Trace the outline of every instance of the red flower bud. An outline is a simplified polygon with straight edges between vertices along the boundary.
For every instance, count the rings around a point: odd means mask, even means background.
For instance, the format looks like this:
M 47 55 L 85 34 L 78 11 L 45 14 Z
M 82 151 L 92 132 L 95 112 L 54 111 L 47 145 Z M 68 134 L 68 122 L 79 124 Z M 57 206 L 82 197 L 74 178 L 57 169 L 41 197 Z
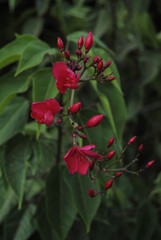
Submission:
M 113 60 L 110 60 L 106 62 L 104 66 L 105 69 L 109 67 L 111 65 L 112 61 Z
M 84 58 L 83 61 L 85 64 L 88 60 L 88 58 Z
M 143 144 L 142 144 L 138 147 L 138 151 L 139 153 L 143 151 Z
M 93 59 L 93 63 L 95 64 L 99 62 L 99 57 L 96 55 Z
M 80 36 L 78 40 L 78 48 L 81 49 L 83 45 L 84 42 L 83 37 L 84 36 Z
M 90 171 L 93 170 L 94 166 L 94 162 L 95 164 L 94 160 L 91 160 L 89 163 L 89 169 Z
M 115 76 L 108 76 L 107 79 L 107 81 L 112 81 L 116 79 Z
M 116 172 L 115 177 L 119 178 L 122 174 L 122 172 Z
M 57 39 L 57 45 L 60 51 L 62 52 L 64 49 L 64 44 L 61 38 L 59 36 Z
M 109 148 L 113 145 L 114 141 L 114 137 L 113 137 L 111 138 L 110 138 L 108 142 L 108 146 L 107 147 Z
M 87 53 L 91 48 L 93 45 L 93 36 L 92 32 L 89 32 L 85 40 L 85 47 Z
M 73 136 L 73 138 L 76 138 L 77 135 L 74 131 Z
M 97 70 L 100 71 L 102 70 L 103 66 L 103 60 L 102 59 L 98 62 L 97 66 Z
M 64 55 L 66 59 L 70 59 L 70 54 L 69 50 L 68 50 L 64 52 Z
M 87 139 L 87 136 L 83 133 L 78 135 L 80 136 L 79 137 L 83 139 Z
M 149 168 L 154 164 L 155 160 L 152 160 L 148 162 L 145 167 L 148 168 Z
M 89 197 L 93 198 L 94 196 L 95 198 L 95 193 L 93 189 L 91 187 L 88 192 Z
M 82 126 L 78 126 L 78 130 L 82 130 L 84 128 Z
M 98 114 L 100 115 L 96 115 L 90 118 L 87 123 L 86 126 L 86 127 L 91 128 L 89 127 L 94 127 L 100 124 L 104 116 L 103 114 Z
M 82 66 L 78 65 L 77 68 L 77 69 L 79 72 L 82 68 Z
M 79 57 L 83 56 L 82 55 L 82 51 L 78 49 L 76 51 L 76 55 Z
M 79 102 L 75 103 L 70 109 L 70 111 L 73 115 L 74 114 L 80 111 L 81 107 L 81 102 Z
M 105 185 L 105 190 L 106 190 L 112 187 L 113 183 L 113 180 L 111 179 L 107 181 Z
M 109 160 L 113 158 L 116 152 L 116 150 L 113 150 L 111 151 L 107 154 L 106 159 Z
M 129 139 L 128 144 L 129 145 L 133 144 L 136 140 L 136 136 L 133 136 L 133 137 Z
M 59 125 L 60 125 L 61 121 L 61 118 L 57 118 L 56 120 L 56 124 Z

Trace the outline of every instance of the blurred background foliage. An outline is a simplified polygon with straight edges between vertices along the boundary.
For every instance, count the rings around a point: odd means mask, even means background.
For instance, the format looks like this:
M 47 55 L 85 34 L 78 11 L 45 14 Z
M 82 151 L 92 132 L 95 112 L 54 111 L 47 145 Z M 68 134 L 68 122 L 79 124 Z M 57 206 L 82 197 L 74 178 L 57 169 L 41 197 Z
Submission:
M 77 209 L 79 216 L 74 208 L 70 210 L 72 214 L 64 212 L 74 223 L 67 227 L 71 231 L 63 233 L 50 212 L 46 217 L 44 198 L 44 183 L 45 173 L 41 170 L 35 175 L 38 166 L 50 169 L 52 165 L 51 161 L 44 162 L 42 158 L 54 159 L 51 150 L 56 148 L 53 141 L 44 141 L 40 140 L 39 144 L 28 136 L 30 141 L 21 135 L 16 135 L 23 122 L 29 104 L 23 97 L 31 98 L 30 79 L 20 83 L 18 77 L 13 88 L 7 90 L 7 101 L 3 104 L 3 93 L 12 83 L 11 81 L 1 85 L 1 111 L 12 97 L 18 94 L 18 98 L 14 98 L 12 106 L 8 105 L 4 111 L 9 112 L 10 108 L 18 112 L 17 118 L 12 124 L 16 124 L 19 120 L 19 125 L 12 135 L 12 125 L 6 133 L 3 124 L 12 117 L 8 114 L 6 119 L 1 116 L 0 131 L 1 137 L 5 135 L 5 139 L 1 140 L 0 159 L 0 164 L 2 168 L 0 183 L 0 239 L 7 240 L 43 239 L 47 240 L 58 239 L 76 239 L 84 240 L 88 239 L 95 240 L 99 239 L 104 240 L 110 239 L 137 240 L 161 239 L 161 221 L 160 217 L 161 205 L 161 123 L 161 84 L 160 80 L 161 70 L 161 0 L 137 0 L 133 1 L 125 0 L 65 0 L 32 0 L 28 1 L 20 0 L 0 0 L 0 7 L 0 47 L 2 47 L 15 39 L 15 34 L 30 34 L 48 43 L 52 48 L 56 47 L 57 35 L 66 41 L 66 37 L 76 31 L 90 31 L 106 45 L 111 49 L 105 49 L 113 58 L 118 68 L 127 109 L 127 121 L 123 136 L 124 145 L 132 135 L 138 135 L 138 143 L 144 143 L 144 149 L 138 167 L 143 166 L 147 160 L 155 159 L 156 163 L 151 171 L 147 171 L 139 177 L 126 175 L 122 177 L 110 191 L 108 197 L 97 200 L 96 206 L 88 212 L 85 205 L 92 205 L 87 196 L 83 198 L 84 206 L 78 201 Z M 17 211 L 17 204 L 15 196 L 11 189 L 13 187 L 18 199 L 22 199 L 22 186 L 15 188 L 10 172 L 12 167 L 12 158 L 16 153 L 16 148 L 19 153 L 17 159 L 21 158 L 32 159 L 28 167 L 32 169 L 33 179 L 29 174 L 25 188 L 26 194 L 21 210 Z M 54 187 L 51 183 L 63 186 L 64 192 L 61 198 L 62 204 L 69 204 L 65 200 L 70 191 L 69 184 L 72 180 L 70 176 L 65 172 L 66 177 L 62 180 L 59 173 L 59 169 L 54 168 L 50 174 L 46 189 L 47 193 Z M 14 74 L 9 70 L 14 69 L 14 64 L 1 69 L 1 82 L 5 80 L 6 74 Z M 11 165 L 6 168 L 7 174 L 12 179 L 5 180 L 3 169 L 5 151 L 7 153 L 6 158 Z M 18 169 L 22 172 L 15 181 L 24 180 L 26 163 L 22 162 Z M 134 146 L 126 155 L 126 161 L 130 160 L 138 147 Z M 37 86 L 37 80 L 42 72 L 37 72 L 32 78 L 34 82 L 33 88 Z M 32 152 L 26 150 L 29 142 L 32 146 L 35 156 L 31 158 Z M 48 195 L 46 202 L 47 207 L 53 201 L 53 196 Z M 81 186 L 88 191 L 90 184 L 81 182 Z M 72 187 L 76 200 L 79 193 L 79 189 Z M 28 133 L 34 130 L 28 126 L 24 131 Z M 67 226 L 69 222 L 65 219 L 62 226 Z M 43 73 L 50 83 L 51 76 L 47 75 Z M 85 87 L 80 93 L 89 92 Z M 90 93 L 89 101 L 93 101 L 92 93 Z M 76 182 L 80 181 L 79 177 L 74 176 Z M 7 147 L 2 144 L 9 140 Z M 70 145 L 63 139 L 64 145 Z M 56 225 L 56 231 L 50 227 Z M 91 223 L 91 230 L 86 233 Z M 21 105 L 17 99 L 21 97 Z M 56 210 L 58 202 L 54 202 Z M 109 129 L 109 135 L 106 139 L 112 134 Z M 60 215 L 59 211 L 53 214 Z M 42 176 L 41 182 L 38 176 Z M 20 50 L 17 46 L 18 55 Z M 27 146 L 24 150 L 22 146 Z M 9 182 L 11 187 L 7 187 Z M 47 221 L 50 220 L 51 226 Z M 117 121 L 117 112 L 115 117 Z

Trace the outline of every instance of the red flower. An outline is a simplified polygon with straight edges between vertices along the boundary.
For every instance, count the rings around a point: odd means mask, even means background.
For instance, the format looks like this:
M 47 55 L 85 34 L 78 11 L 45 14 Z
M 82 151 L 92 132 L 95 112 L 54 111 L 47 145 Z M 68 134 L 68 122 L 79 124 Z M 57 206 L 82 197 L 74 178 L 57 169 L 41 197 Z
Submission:
M 68 168 L 70 174 L 74 174 L 76 172 L 82 175 L 86 175 L 89 167 L 88 157 L 94 159 L 100 160 L 104 157 L 99 154 L 92 151 L 90 150 L 96 147 L 92 144 L 81 147 L 75 146 L 74 146 L 68 151 L 64 157 L 64 159 Z
M 52 69 L 53 75 L 55 77 L 56 81 L 56 85 L 58 89 L 61 94 L 64 94 L 67 89 L 68 88 L 72 89 L 76 89 L 79 88 L 78 83 L 80 77 L 79 73 L 75 74 L 72 70 L 68 68 L 66 64 L 63 62 L 58 62 L 56 63 L 55 63 Z
M 37 120 L 39 124 L 47 124 L 45 125 L 49 126 L 53 123 L 54 117 L 54 115 L 58 113 L 61 109 L 61 108 L 59 104 L 56 99 L 52 98 L 47 100 L 43 102 L 36 102 L 32 103 L 32 106 L 31 117 Z

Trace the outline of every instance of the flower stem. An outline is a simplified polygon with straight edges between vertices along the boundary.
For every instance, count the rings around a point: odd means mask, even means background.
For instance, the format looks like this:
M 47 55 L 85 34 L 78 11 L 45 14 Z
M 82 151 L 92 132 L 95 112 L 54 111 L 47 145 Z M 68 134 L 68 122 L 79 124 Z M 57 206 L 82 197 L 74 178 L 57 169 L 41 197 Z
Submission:
M 71 107 L 72 107 L 74 100 L 74 98 L 75 90 L 72 90 L 71 93 L 70 106 Z

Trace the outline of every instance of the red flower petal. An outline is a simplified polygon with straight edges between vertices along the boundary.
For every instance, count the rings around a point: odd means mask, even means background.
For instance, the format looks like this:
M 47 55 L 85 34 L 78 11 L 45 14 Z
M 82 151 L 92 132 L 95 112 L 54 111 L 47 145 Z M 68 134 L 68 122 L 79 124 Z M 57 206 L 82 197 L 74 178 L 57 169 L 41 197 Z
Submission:
M 89 164 L 88 160 L 85 156 L 84 154 L 83 156 L 83 154 L 79 152 L 79 156 L 78 154 L 79 158 L 78 165 L 78 173 L 82 175 L 86 175 L 88 170 Z
M 75 174 L 73 173 L 78 172 L 78 162 L 79 160 L 77 154 L 77 147 L 75 146 L 71 148 L 64 157 L 64 159 L 66 163 L 68 169 L 70 173 L 71 174 Z
M 44 115 L 44 123 L 48 126 L 52 125 L 54 118 L 54 116 L 52 112 L 51 111 L 47 111 Z
M 52 98 L 51 99 L 47 99 L 45 102 L 47 109 L 51 111 L 53 114 L 57 114 L 61 109 L 60 105 L 59 104 L 56 99 Z

